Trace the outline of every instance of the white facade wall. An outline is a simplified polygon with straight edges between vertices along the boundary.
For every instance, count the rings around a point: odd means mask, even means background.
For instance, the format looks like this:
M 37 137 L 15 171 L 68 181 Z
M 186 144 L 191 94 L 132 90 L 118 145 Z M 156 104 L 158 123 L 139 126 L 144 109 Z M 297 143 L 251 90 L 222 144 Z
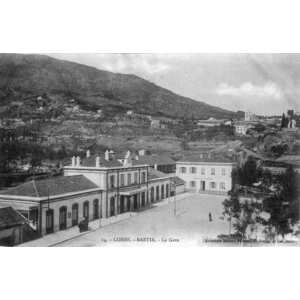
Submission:
M 232 187 L 232 179 L 231 175 L 233 164 L 229 163 L 218 163 L 198 162 L 192 163 L 186 162 L 178 162 L 176 165 L 176 175 L 185 181 L 185 190 L 189 191 L 198 192 L 227 193 Z M 185 168 L 185 172 L 183 172 L 182 168 Z
M 103 197 L 102 192 L 97 192 L 81 196 L 79 195 L 69 198 L 63 200 L 59 199 L 55 201 L 50 200 L 49 204 L 44 203 L 42 206 L 42 235 L 46 234 L 46 213 L 48 209 L 53 209 L 54 215 L 54 221 L 53 219 L 54 227 L 54 232 L 59 231 L 59 211 L 61 207 L 66 206 L 67 208 L 67 228 L 72 227 L 72 205 L 76 203 L 78 204 L 78 222 L 83 221 L 83 203 L 87 201 L 89 202 L 89 219 L 90 221 L 94 219 L 94 210 L 93 203 L 94 199 L 99 199 L 99 211 L 98 215 L 104 215 L 105 207 L 105 203 L 101 197 Z M 102 203 L 102 208 L 100 207 Z

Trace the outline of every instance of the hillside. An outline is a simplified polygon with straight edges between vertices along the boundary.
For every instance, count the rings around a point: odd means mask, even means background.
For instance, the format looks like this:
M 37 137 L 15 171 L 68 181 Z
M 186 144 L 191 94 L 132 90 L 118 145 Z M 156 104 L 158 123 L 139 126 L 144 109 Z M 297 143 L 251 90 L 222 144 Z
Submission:
M 157 116 L 161 115 L 173 118 L 206 118 L 210 117 L 221 118 L 232 117 L 235 113 L 181 96 L 134 75 L 127 75 L 108 72 L 91 67 L 71 62 L 56 59 L 43 55 L 0 54 L 0 106 L 3 106 L 12 101 L 23 101 L 28 98 L 42 95 L 50 101 L 61 101 L 69 99 L 73 99 L 85 109 L 90 110 L 102 109 L 112 111 L 116 113 L 132 109 L 137 112 Z

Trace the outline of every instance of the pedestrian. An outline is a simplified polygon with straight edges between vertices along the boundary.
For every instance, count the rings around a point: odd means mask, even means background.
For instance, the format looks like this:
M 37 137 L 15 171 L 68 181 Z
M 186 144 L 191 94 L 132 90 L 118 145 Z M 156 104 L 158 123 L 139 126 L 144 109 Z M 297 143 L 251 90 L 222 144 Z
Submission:
M 212 215 L 210 211 L 209 214 L 209 221 L 212 222 Z

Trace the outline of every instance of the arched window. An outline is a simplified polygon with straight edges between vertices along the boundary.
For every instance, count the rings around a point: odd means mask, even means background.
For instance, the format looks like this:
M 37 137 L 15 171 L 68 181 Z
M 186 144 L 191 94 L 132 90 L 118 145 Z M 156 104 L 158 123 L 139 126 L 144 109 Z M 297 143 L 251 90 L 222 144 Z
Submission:
M 72 226 L 74 226 L 78 224 L 78 204 L 76 203 L 72 205 Z
M 115 199 L 116 198 L 112 197 L 110 199 L 110 216 L 114 216 L 115 214 Z
M 67 208 L 66 206 L 62 206 L 61 208 L 60 206 L 59 213 L 59 229 L 62 230 L 66 229 L 67 225 Z
M 93 202 L 93 218 L 95 219 L 99 219 L 99 201 L 98 199 L 94 199 Z
M 89 202 L 87 201 L 86 200 L 83 204 L 83 218 L 87 220 L 89 220 Z

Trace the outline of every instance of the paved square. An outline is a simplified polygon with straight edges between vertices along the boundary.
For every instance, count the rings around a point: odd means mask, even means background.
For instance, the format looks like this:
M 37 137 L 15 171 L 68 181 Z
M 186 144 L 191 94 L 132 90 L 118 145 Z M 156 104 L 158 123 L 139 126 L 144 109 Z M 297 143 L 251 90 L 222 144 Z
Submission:
M 58 246 L 119 246 L 160 245 L 164 244 L 171 245 L 171 244 L 194 245 L 201 243 L 203 238 L 212 238 L 222 233 L 228 233 L 228 223 L 220 218 L 223 210 L 222 203 L 226 196 L 195 194 L 183 194 L 178 196 L 176 203 L 176 217 L 174 214 L 175 206 L 174 202 L 165 203 L 159 203 L 158 205 L 139 213 L 132 217 L 121 222 L 103 227 L 84 235 L 59 244 Z M 212 222 L 209 221 L 209 213 L 212 213 Z

